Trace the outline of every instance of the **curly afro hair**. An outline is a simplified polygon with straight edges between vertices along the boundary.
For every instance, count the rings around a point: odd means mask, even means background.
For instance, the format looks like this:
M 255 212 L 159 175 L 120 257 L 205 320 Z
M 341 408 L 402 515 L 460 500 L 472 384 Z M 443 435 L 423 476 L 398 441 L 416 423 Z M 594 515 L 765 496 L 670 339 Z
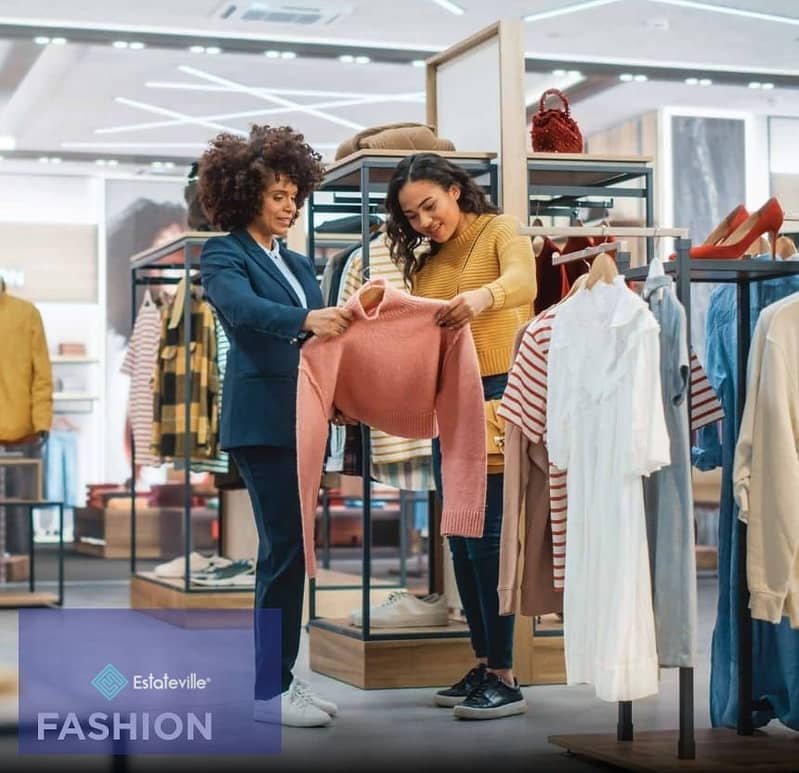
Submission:
M 228 133 L 221 133 L 211 143 L 199 162 L 198 194 L 200 203 L 211 223 L 222 230 L 230 230 L 247 227 L 262 210 L 264 190 L 279 178 L 289 178 L 297 187 L 297 209 L 298 213 L 308 196 L 322 181 L 324 170 L 321 156 L 306 143 L 303 135 L 288 127 L 254 126 L 247 139 Z

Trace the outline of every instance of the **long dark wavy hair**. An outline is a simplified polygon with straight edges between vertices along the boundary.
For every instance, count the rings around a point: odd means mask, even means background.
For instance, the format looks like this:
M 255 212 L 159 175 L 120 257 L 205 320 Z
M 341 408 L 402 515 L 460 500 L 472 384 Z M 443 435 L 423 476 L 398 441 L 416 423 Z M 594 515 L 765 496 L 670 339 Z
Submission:
M 485 193 L 465 170 L 445 158 L 434 153 L 419 153 L 407 157 L 399 163 L 388 185 L 385 206 L 388 216 L 386 224 L 387 240 L 392 260 L 402 271 L 406 286 L 411 287 L 413 276 L 420 271 L 439 250 L 441 245 L 420 235 L 410 224 L 399 202 L 399 194 L 406 183 L 424 180 L 437 184 L 446 191 L 454 184 L 461 190 L 458 204 L 461 211 L 479 215 L 487 213 L 498 214 L 498 208 L 486 198 Z M 428 248 L 417 253 L 417 249 L 427 241 Z

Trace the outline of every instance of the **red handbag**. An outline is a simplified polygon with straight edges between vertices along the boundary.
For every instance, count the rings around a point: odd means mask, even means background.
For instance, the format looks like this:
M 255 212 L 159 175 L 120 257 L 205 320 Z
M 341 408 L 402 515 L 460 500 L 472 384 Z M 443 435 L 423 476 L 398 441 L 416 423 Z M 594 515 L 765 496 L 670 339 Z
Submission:
M 569 104 L 564 94 L 558 89 L 549 89 L 542 94 L 539 104 L 539 111 L 532 118 L 531 134 L 533 150 L 539 152 L 583 153 L 583 138 L 578 126 L 570 114 Z M 562 107 L 545 109 L 546 98 L 551 95 L 558 96 L 563 103 Z

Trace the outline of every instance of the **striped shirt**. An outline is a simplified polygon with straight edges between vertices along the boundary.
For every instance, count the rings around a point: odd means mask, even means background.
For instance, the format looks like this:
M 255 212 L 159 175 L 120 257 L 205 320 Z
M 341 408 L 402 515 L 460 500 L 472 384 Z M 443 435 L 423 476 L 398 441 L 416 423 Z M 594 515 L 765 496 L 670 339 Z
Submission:
M 161 312 L 152 299 L 148 289 L 137 314 L 126 354 L 120 371 L 130 377 L 130 383 L 128 401 L 128 414 L 132 432 L 137 464 L 145 466 L 160 466 L 160 460 L 151 453 L 150 446 L 153 418 L 153 396 L 151 381 L 156 365 L 160 339 Z
M 690 355 L 691 378 L 690 389 L 690 422 L 691 430 L 695 431 L 704 426 L 718 421 L 724 418 L 724 410 L 716 393 L 709 381 L 698 357 L 692 347 Z
M 549 348 L 553 321 L 557 313 L 557 307 L 552 307 L 541 314 L 530 323 L 522 338 L 515 360 L 508 377 L 508 385 L 503 396 L 499 414 L 520 428 L 530 442 L 536 444 L 546 440 L 547 407 L 548 393 L 547 381 Z M 566 530 L 568 502 L 566 472 L 549 463 L 550 526 L 552 534 L 553 566 L 553 584 L 556 589 L 562 590 L 565 584 Z
M 552 307 L 535 318 L 524 333 L 508 380 L 508 384 L 498 413 L 521 429 L 531 443 L 546 441 L 548 356 L 552 325 L 558 307 Z M 555 589 L 563 589 L 565 576 L 567 510 L 568 506 L 566 472 L 550 464 L 550 502 L 553 551 L 553 580 Z M 724 414 L 719 400 L 708 379 L 696 354 L 691 350 L 691 426 L 692 430 L 723 418 Z

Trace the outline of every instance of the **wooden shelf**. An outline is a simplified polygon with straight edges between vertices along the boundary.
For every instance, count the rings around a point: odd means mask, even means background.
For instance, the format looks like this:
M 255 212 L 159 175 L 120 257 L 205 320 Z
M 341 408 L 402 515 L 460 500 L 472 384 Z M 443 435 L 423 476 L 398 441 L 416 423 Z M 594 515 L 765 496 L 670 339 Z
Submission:
M 363 689 L 377 689 L 446 686 L 454 682 L 474 665 L 474 657 L 466 625 L 459 623 L 433 629 L 396 629 L 404 634 L 415 631 L 445 632 L 452 634 L 455 628 L 460 635 L 422 638 L 383 639 L 364 641 L 349 634 L 347 620 L 329 621 L 320 620 L 309 623 L 309 644 L 311 669 Z M 337 623 L 338 631 L 324 626 Z M 378 629 L 383 633 L 389 633 L 388 629 Z
M 46 592 L 12 591 L 0 590 L 0 608 L 42 607 L 56 605 L 58 601 L 58 595 Z
M 585 759 L 612 765 L 622 769 L 647 773 L 669 773 L 673 771 L 716 771 L 723 773 L 738 771 L 795 771 L 797 767 L 797 739 L 795 733 L 757 731 L 751 736 L 738 736 L 735 730 L 721 728 L 696 730 L 696 760 L 681 760 L 677 759 L 678 735 L 677 730 L 665 731 L 637 732 L 632 742 L 618 742 L 614 734 L 557 735 L 549 737 L 549 742 Z
M 95 401 L 99 400 L 99 396 L 93 395 L 86 393 L 75 393 L 63 392 L 61 393 L 53 393 L 53 400 L 61 402 L 91 401 Z

